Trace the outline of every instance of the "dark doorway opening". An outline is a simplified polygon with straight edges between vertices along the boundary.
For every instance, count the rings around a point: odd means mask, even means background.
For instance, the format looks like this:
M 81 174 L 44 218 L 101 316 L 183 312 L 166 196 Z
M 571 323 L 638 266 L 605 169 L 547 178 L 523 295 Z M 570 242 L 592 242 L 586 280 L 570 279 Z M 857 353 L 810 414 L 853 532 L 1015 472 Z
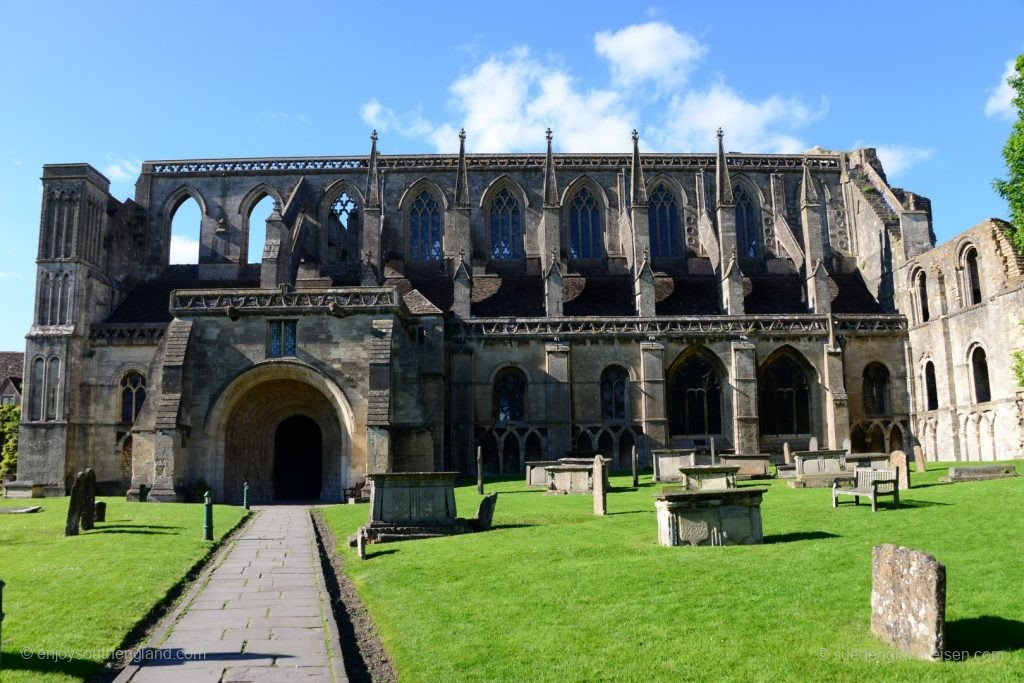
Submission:
M 274 467 L 274 494 L 276 499 L 319 499 L 321 495 L 322 479 L 322 434 L 319 425 L 309 417 L 302 415 L 295 415 L 283 420 L 277 428 L 275 434 Z

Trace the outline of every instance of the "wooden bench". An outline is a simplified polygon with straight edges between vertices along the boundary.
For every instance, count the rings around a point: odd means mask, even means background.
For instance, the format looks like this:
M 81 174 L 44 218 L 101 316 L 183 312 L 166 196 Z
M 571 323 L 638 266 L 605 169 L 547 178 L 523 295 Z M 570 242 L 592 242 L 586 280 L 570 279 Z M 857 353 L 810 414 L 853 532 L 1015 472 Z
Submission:
M 838 496 L 843 495 L 853 496 L 855 505 L 859 504 L 859 498 L 863 496 L 871 500 L 872 511 L 877 511 L 877 500 L 879 496 L 892 496 L 896 507 L 899 508 L 898 468 L 885 468 L 875 469 L 857 468 L 855 472 L 854 486 L 850 488 L 840 486 L 838 482 L 833 483 L 832 490 L 832 500 L 834 508 L 838 507 Z

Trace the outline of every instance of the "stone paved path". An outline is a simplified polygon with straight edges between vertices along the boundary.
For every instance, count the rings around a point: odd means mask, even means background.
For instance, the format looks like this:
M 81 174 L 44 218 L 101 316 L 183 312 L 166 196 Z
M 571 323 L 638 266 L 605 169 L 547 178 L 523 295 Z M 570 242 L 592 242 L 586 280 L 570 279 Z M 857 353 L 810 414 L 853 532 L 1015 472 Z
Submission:
M 279 681 L 346 681 L 338 637 L 320 565 L 312 523 L 307 506 L 283 506 L 262 507 L 240 536 L 232 542 L 213 571 L 203 577 L 207 582 L 189 596 L 182 609 L 169 616 L 154 635 L 141 666 L 128 666 L 117 679 L 120 683 L 142 683 L 172 681 L 204 682 Z M 194 653 L 206 656 L 183 658 Z

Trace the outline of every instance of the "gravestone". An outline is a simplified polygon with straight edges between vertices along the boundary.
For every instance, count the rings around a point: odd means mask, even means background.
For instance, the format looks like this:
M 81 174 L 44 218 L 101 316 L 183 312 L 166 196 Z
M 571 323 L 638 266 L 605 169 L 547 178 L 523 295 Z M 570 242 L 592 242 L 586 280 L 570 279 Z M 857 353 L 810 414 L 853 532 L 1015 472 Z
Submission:
M 362 533 L 358 533 L 356 537 L 356 542 L 357 552 L 359 559 L 364 560 L 366 559 L 365 539 L 365 535 Z
M 927 472 L 926 471 L 925 459 L 923 451 L 920 445 L 915 445 L 913 449 L 916 472 L 921 473 Z
M 64 536 L 73 536 L 78 535 L 81 522 L 81 503 L 83 496 L 85 484 L 83 472 L 78 472 L 75 476 L 71 489 L 65 528 Z
M 872 560 L 871 627 L 872 633 L 903 652 L 925 659 L 941 659 L 944 652 L 946 584 L 945 566 L 927 553 L 891 544 L 873 547 Z
M 95 503 L 95 521 L 98 523 L 105 522 L 106 502 L 99 501 Z
M 631 451 L 632 484 L 633 488 L 638 487 L 638 455 L 636 446 L 634 445 Z
M 851 454 L 851 441 L 849 438 L 845 438 L 842 443 L 842 449 L 845 450 L 848 455 Z
M 475 523 L 475 531 L 489 531 L 492 525 L 493 517 L 498 493 L 492 493 L 485 496 L 480 503 L 476 514 Z
M 81 502 L 81 530 L 92 530 L 95 525 L 95 514 L 96 476 L 93 468 L 87 468 L 84 472 L 84 487 Z
M 910 479 L 909 470 L 907 464 L 907 457 L 905 452 L 901 450 L 897 450 L 890 453 L 889 460 L 891 466 L 897 469 L 899 485 L 899 490 L 909 490 L 910 486 Z
M 786 465 L 790 465 L 794 464 L 791 448 L 789 442 L 784 442 L 783 447 L 783 452 L 784 462 Z
M 811 436 L 809 443 L 808 450 L 813 451 L 819 450 L 819 442 L 817 436 Z
M 594 515 L 607 515 L 607 510 L 605 476 L 604 469 L 605 465 L 602 457 L 599 455 L 594 457 L 593 474 L 593 489 L 594 511 Z

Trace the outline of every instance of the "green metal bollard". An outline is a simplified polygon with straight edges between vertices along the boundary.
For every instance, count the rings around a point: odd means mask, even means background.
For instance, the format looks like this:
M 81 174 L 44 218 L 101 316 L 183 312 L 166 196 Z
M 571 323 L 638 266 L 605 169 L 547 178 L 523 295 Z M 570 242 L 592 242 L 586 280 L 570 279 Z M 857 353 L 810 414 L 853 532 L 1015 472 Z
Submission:
M 140 484 L 138 492 L 138 502 L 143 503 L 148 502 L 148 498 L 149 488 L 144 484 Z
M 213 541 L 213 513 L 211 495 L 210 491 L 206 491 L 204 495 L 204 540 L 209 541 Z
M 250 510 L 249 497 L 249 486 L 246 480 L 243 485 L 243 506 L 245 510 Z

